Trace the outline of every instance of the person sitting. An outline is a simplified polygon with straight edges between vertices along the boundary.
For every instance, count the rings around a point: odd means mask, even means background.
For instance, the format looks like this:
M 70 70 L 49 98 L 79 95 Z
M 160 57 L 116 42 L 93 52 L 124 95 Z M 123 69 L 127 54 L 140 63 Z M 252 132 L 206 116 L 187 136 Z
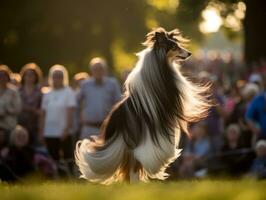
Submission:
M 34 157 L 35 153 L 34 149 L 29 146 L 29 135 L 26 129 L 19 125 L 18 124 L 12 132 L 11 131 L 10 139 L 10 143 L 6 148 L 2 149 L 0 157 L 2 161 L 2 166 L 3 172 L 1 169 L 0 178 L 4 181 L 14 181 L 27 176 L 34 172 L 35 167 L 34 166 Z
M 209 139 L 207 135 L 207 131 L 206 126 L 204 123 L 197 123 L 199 124 L 195 124 L 191 131 L 192 140 L 188 141 L 187 146 L 186 144 L 185 148 L 182 162 L 179 169 L 179 174 L 183 177 L 193 177 L 197 175 L 195 172 L 205 167 L 204 162 L 205 158 L 209 155 L 211 147 Z
M 227 128 L 226 130 L 225 139 L 223 146 L 221 150 L 222 152 L 229 151 L 233 151 L 242 148 L 241 139 L 241 132 L 239 126 L 236 124 L 230 124 Z
M 259 140 L 256 144 L 255 148 L 256 152 L 256 157 L 252 164 L 250 171 L 251 175 L 259 179 L 266 179 L 266 140 Z
M 220 153 L 219 158 L 221 162 L 222 172 L 223 173 L 232 177 L 239 177 L 239 176 L 244 174 L 249 168 L 250 167 L 253 156 L 252 152 L 247 149 L 244 149 L 244 145 L 242 140 L 240 127 L 236 124 L 231 124 L 227 127 L 226 131 L 225 140 Z

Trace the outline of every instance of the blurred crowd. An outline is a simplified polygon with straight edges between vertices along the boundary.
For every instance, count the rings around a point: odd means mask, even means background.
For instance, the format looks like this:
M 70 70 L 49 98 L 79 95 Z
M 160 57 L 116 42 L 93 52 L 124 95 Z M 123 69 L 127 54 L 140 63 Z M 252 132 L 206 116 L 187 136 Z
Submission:
M 228 54 L 222 55 L 216 54 L 209 57 L 194 59 L 184 64 L 183 68 L 188 75 L 194 78 L 197 83 L 204 83 L 209 82 L 212 84 L 211 91 L 211 97 L 214 101 L 214 106 L 210 109 L 208 117 L 204 120 L 191 126 L 189 137 L 183 137 L 181 141 L 183 150 L 181 158 L 173 165 L 171 170 L 175 177 L 184 178 L 201 178 L 213 176 L 236 178 L 245 177 L 266 178 L 266 94 L 265 90 L 266 84 L 266 60 L 262 60 L 249 66 L 240 60 L 234 59 L 232 55 Z
M 55 65 L 50 68 L 48 75 L 44 77 L 42 71 L 36 63 L 29 63 L 22 67 L 20 73 L 14 73 L 5 65 L 0 65 L 0 180 L 15 181 L 32 174 L 46 178 L 73 177 L 77 174 L 74 163 L 74 147 L 77 140 L 99 134 L 100 127 L 111 108 L 121 97 L 122 91 L 121 86 L 129 72 L 125 71 L 119 81 L 108 74 L 108 66 L 105 60 L 97 57 L 91 60 L 88 71 L 75 74 L 70 80 L 67 69 L 61 65 Z M 214 104 L 205 120 L 191 125 L 189 136 L 182 134 L 181 141 L 182 155 L 168 170 L 172 178 L 200 178 L 213 176 L 230 177 L 238 177 L 249 176 L 257 178 L 266 178 L 266 61 L 262 60 L 249 66 L 240 61 L 236 61 L 231 55 L 224 57 L 217 55 L 211 58 L 194 59 L 183 64 L 183 73 L 188 74 L 191 79 L 199 84 L 212 83 L 210 97 Z
M 23 66 L 19 74 L 12 73 L 7 65 L 0 65 L 0 179 L 8 181 L 12 181 L 21 180 L 21 177 L 32 175 L 46 178 L 73 177 L 75 173 L 74 162 L 74 147 L 77 140 L 99 134 L 99 129 L 104 119 L 112 107 L 121 97 L 121 91 L 120 86 L 117 80 L 107 75 L 107 65 L 104 59 L 100 58 L 95 58 L 91 60 L 89 67 L 90 75 L 86 72 L 82 72 L 74 75 L 73 79 L 70 81 L 67 69 L 61 65 L 55 65 L 50 68 L 47 78 L 43 77 L 40 67 L 34 63 L 29 63 Z

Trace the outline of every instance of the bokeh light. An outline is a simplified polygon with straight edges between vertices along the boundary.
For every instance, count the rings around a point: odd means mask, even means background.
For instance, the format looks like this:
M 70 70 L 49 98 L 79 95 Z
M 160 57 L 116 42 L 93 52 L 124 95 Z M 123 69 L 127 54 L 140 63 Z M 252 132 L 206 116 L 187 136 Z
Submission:
M 204 21 L 200 23 L 199 27 L 201 32 L 204 33 L 208 33 L 217 32 L 222 24 L 222 20 L 220 15 L 217 9 L 213 7 L 208 7 L 202 12 L 202 16 Z

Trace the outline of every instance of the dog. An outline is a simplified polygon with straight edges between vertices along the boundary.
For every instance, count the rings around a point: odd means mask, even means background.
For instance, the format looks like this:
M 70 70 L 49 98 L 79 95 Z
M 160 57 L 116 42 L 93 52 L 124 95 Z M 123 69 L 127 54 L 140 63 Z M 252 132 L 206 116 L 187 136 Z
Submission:
M 207 95 L 209 87 L 205 85 L 200 86 L 193 83 L 183 76 L 180 71 L 179 63 L 189 58 L 192 54 L 182 46 L 189 41 L 183 37 L 177 28 L 169 32 L 160 27 L 151 31 L 146 36 L 146 41 L 142 44 L 147 47 L 137 55 L 139 59 L 135 67 L 129 75 L 124 85 L 125 91 L 120 102 L 115 105 L 101 126 L 99 137 L 92 138 L 77 142 L 75 153 L 75 159 L 82 177 L 92 182 L 107 184 L 124 181 L 134 182 L 141 181 L 145 182 L 151 179 L 158 179 L 163 180 L 169 176 L 165 171 L 166 167 L 178 157 L 180 153 L 178 146 L 180 136 L 180 132 L 188 133 L 188 124 L 192 122 L 196 122 L 207 116 L 210 105 Z

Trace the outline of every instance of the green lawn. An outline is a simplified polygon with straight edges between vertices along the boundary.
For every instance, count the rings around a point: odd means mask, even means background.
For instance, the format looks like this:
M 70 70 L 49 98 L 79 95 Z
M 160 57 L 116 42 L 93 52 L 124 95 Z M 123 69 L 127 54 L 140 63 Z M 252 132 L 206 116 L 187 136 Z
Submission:
M 53 200 L 90 200 L 88 199 L 97 200 L 104 200 L 102 199 L 110 200 L 114 199 L 121 200 L 141 199 L 150 200 L 162 199 L 163 200 L 169 200 L 173 199 L 180 200 L 193 200 L 197 199 L 202 200 L 223 200 L 227 199 L 240 200 L 266 200 L 266 181 L 244 180 L 239 181 L 219 180 L 216 181 L 212 180 L 206 180 L 204 181 L 189 181 L 167 182 L 155 182 L 151 183 L 130 185 L 126 184 L 117 184 L 109 186 L 104 186 L 86 183 L 69 183 L 71 182 L 61 183 L 48 182 L 42 183 L 32 183 L 11 185 L 0 183 L 0 200 L 12 199 L 27 200 L 34 200 L 32 199 L 40 200 L 44 199 Z

